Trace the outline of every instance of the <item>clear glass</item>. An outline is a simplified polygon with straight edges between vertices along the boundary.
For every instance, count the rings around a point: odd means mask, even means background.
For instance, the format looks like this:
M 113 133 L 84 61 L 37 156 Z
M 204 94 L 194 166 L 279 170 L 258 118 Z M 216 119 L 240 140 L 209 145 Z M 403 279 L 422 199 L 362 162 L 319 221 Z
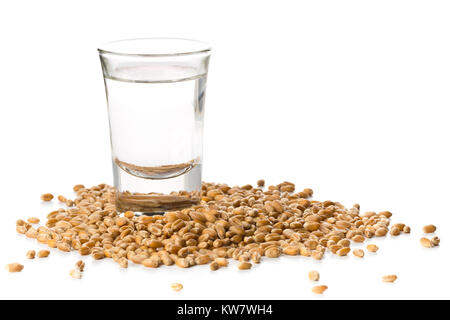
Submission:
M 148 213 L 156 213 L 184 208 L 199 203 L 201 193 L 203 125 L 206 82 L 210 52 L 210 47 L 202 42 L 184 39 L 150 38 L 115 41 L 102 46 L 99 51 L 106 91 L 110 129 L 114 182 L 116 189 L 116 206 L 119 212 L 129 211 Z

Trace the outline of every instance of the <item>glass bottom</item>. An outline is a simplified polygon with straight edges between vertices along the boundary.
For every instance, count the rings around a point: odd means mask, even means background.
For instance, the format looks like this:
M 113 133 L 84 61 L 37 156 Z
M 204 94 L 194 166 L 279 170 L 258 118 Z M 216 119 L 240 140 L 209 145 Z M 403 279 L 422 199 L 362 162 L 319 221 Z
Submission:
M 179 210 L 185 208 L 190 207 L 199 203 L 201 196 L 201 176 L 202 168 L 201 163 L 196 164 L 188 171 L 177 176 L 164 179 L 154 179 L 144 178 L 133 175 L 122 169 L 113 161 L 114 184 L 117 189 L 115 203 L 118 212 L 132 211 L 149 215 L 161 214 L 167 211 Z

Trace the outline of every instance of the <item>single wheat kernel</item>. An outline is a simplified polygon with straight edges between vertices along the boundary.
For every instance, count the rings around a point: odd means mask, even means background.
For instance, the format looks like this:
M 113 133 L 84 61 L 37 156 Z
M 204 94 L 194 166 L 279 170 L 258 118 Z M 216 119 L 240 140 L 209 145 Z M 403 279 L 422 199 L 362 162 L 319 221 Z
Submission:
M 126 211 L 124 214 L 125 217 L 129 219 L 133 218 L 135 215 L 133 211 Z
M 40 221 L 41 220 L 35 217 L 32 217 L 26 220 L 31 224 L 38 224 Z
M 430 239 L 423 237 L 425 238 L 421 238 L 420 241 L 421 245 L 426 248 L 430 248 L 433 247 L 432 241 Z
M 320 276 L 319 272 L 315 271 L 310 271 L 308 275 L 308 276 L 311 281 L 319 281 L 320 277 Z
M 215 271 L 219 269 L 220 267 L 220 265 L 215 261 L 213 261 L 210 265 L 210 269 L 211 271 Z
M 345 230 L 350 229 L 348 228 L 352 225 L 348 222 L 343 220 L 341 221 L 337 221 L 335 225 L 340 229 Z
M 270 248 L 266 249 L 264 253 L 266 257 L 271 258 L 278 258 L 281 254 L 281 252 L 279 248 L 277 247 L 268 247 Z
M 44 201 L 50 201 L 55 197 L 52 194 L 48 193 L 44 194 L 41 195 L 41 200 Z
M 366 218 L 370 218 L 374 216 L 376 216 L 376 212 L 372 211 L 367 211 L 369 212 L 365 212 L 361 214 L 361 216 Z
M 45 258 L 49 256 L 50 255 L 50 251 L 48 250 L 41 250 L 37 253 L 37 257 L 40 258 Z
M 63 197 L 65 196 L 59 195 L 57 197 L 58 201 L 63 202 L 61 203 L 66 203 L 67 202 L 67 198 Z
M 100 260 L 105 258 L 105 254 L 104 251 L 93 251 L 92 250 L 91 255 L 94 260 Z
M 142 265 L 146 266 L 144 267 L 153 268 L 157 268 L 159 267 L 159 263 L 157 259 L 149 258 L 144 260 L 143 259 Z
M 389 211 L 384 211 L 380 212 L 377 214 L 383 216 L 387 218 L 391 218 L 392 217 L 392 213 Z
M 174 264 L 175 263 L 173 259 L 169 256 L 169 254 L 165 255 L 162 255 L 161 257 L 161 261 L 163 265 L 170 266 Z
M 390 235 L 395 236 L 399 236 L 401 232 L 401 230 L 399 228 L 395 227 L 393 227 L 390 231 Z
M 190 267 L 189 262 L 184 258 L 177 258 L 179 259 L 175 260 L 175 265 L 181 268 L 186 268 Z
M 85 186 L 81 184 L 78 184 L 74 186 L 73 189 L 75 192 L 79 191 L 80 189 L 84 189 L 85 187 Z
M 329 288 L 325 285 L 318 285 L 320 286 L 316 286 L 312 288 L 312 292 L 316 294 L 322 294 Z
M 21 272 L 23 270 L 24 266 L 18 263 L 11 263 L 6 266 L 6 269 L 7 271 L 12 273 L 17 272 Z
M 16 226 L 24 226 L 28 224 L 24 221 L 25 220 L 20 219 L 19 218 L 16 222 Z
M 295 190 L 295 185 L 291 184 L 287 185 L 284 185 L 280 186 L 280 192 L 294 192 Z
M 20 234 L 26 234 L 27 232 L 27 228 L 24 226 L 16 226 L 16 232 Z
M 47 245 L 51 248 L 56 248 L 57 246 L 57 241 L 55 239 L 51 239 L 47 241 Z
M 340 249 L 335 253 L 339 256 L 347 256 L 347 254 L 352 250 L 348 247 L 345 247 Z
M 375 232 L 375 236 L 380 237 L 386 236 L 387 232 L 388 234 L 388 229 L 386 227 L 382 227 L 378 229 Z
M 357 243 L 361 243 L 365 241 L 365 237 L 361 235 L 354 235 L 356 236 L 352 237 L 352 241 Z
M 320 223 L 316 222 L 306 222 L 303 226 L 304 229 L 311 232 L 317 231 L 320 227 Z
M 396 281 L 398 277 L 395 275 L 386 275 L 382 277 L 382 281 L 385 282 L 392 283 Z
M 265 184 L 265 180 L 263 179 L 261 179 L 257 181 L 257 186 L 259 187 L 263 187 Z
M 336 243 L 338 244 L 336 245 L 339 245 L 343 247 L 350 247 L 351 243 L 350 240 L 346 239 L 342 239 Z
M 171 283 L 171 287 L 174 291 L 178 291 L 177 292 L 183 289 L 183 285 L 179 283 L 173 283 L 172 285 Z
M 298 255 L 299 253 L 299 248 L 296 246 L 288 246 L 283 249 L 284 254 L 289 255 Z
M 363 250 L 361 249 L 355 249 L 353 252 L 354 256 L 358 257 L 359 258 L 363 258 L 365 254 Z
M 116 225 L 119 227 L 125 226 L 128 222 L 128 219 L 125 217 L 119 217 L 116 221 Z M 158 229 L 159 234 L 162 232 L 157 228 L 155 229 Z M 155 233 L 156 235 L 156 232 Z
M 432 245 L 435 246 L 439 246 L 440 242 L 440 241 L 439 237 L 436 236 L 432 238 L 431 241 Z
M 85 245 L 83 245 L 78 251 L 81 256 L 83 256 L 91 254 L 91 248 L 89 246 Z
M 29 250 L 26 255 L 27 258 L 30 259 L 34 259 L 36 254 L 37 253 L 33 250 Z
M 315 260 L 322 260 L 324 253 L 320 251 L 313 251 L 311 255 L 311 257 Z
M 252 265 L 250 262 L 241 262 L 238 264 L 238 268 L 241 270 L 246 270 L 251 269 Z
M 396 228 L 400 230 L 401 232 L 406 225 L 403 223 L 397 223 L 391 226 L 393 227 L 390 229 Z
M 256 251 L 252 253 L 251 258 L 252 262 L 256 264 L 259 264 L 261 261 L 261 254 L 258 252 Z
M 432 225 L 427 225 L 423 227 L 423 232 L 426 233 L 433 233 L 437 230 L 436 226 Z
M 403 232 L 407 234 L 411 233 L 411 228 L 409 226 L 405 226 L 403 229 Z
M 379 247 L 377 245 L 373 244 L 369 244 L 368 246 L 367 244 L 367 249 L 369 252 L 373 252 L 374 253 L 378 251 L 379 249 Z
M 128 260 L 124 257 L 123 257 L 119 259 L 118 262 L 119 266 L 122 268 L 128 268 Z
M 70 252 L 70 247 L 67 243 L 61 242 L 60 243 L 56 243 L 58 244 L 56 245 L 59 250 L 65 252 Z
M 310 257 L 312 255 L 312 251 L 309 249 L 305 247 L 300 247 L 300 255 L 306 257 Z
M 211 259 L 209 255 L 201 255 L 203 256 L 199 256 L 196 258 L 195 259 L 196 264 L 199 265 L 207 264 L 211 262 Z
M 29 228 L 25 234 L 28 238 L 36 239 L 38 235 L 38 231 L 34 228 L 33 227 Z
M 338 251 L 343 248 L 342 246 L 338 245 L 332 245 L 330 246 L 329 247 L 330 251 L 334 254 L 337 254 Z
M 373 237 L 375 234 L 376 233 L 372 230 L 366 229 L 364 233 L 366 238 L 370 238 L 369 239 Z
M 82 274 L 81 274 L 80 270 L 76 269 L 71 269 L 69 273 L 71 277 L 76 279 L 80 279 L 82 278 Z
M 228 266 L 228 260 L 225 258 L 216 258 L 215 261 L 220 267 L 224 267 Z
M 238 261 L 243 262 L 245 262 L 250 261 L 251 257 L 252 256 L 248 253 L 243 253 L 245 254 L 240 255 L 238 259 Z
M 80 260 L 81 261 L 78 261 L 75 265 L 77 269 L 81 272 L 83 272 L 85 267 L 85 263 L 84 262 Z

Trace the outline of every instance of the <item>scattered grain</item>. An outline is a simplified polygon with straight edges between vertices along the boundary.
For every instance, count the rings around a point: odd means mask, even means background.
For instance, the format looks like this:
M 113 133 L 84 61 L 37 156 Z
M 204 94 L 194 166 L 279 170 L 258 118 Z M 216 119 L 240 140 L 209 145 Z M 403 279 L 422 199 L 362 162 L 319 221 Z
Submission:
M 129 219 L 133 218 L 135 215 L 133 211 L 126 211 L 124 214 L 125 217 Z
M 85 267 L 85 263 L 81 260 L 79 261 L 78 261 L 75 265 L 77 269 L 81 272 L 83 272 Z
M 325 285 L 318 285 L 320 286 L 316 286 L 312 288 L 312 292 L 316 294 L 322 294 L 329 288 Z
M 105 184 L 87 188 L 83 185 L 74 186 L 76 196 L 72 201 L 58 195 L 58 200 L 68 206 L 49 213 L 44 227 L 35 228 L 28 222 L 19 219 L 16 224 L 17 232 L 65 252 L 76 250 L 81 255 L 91 255 L 93 259 L 111 258 L 123 268 L 127 267 L 129 261 L 149 267 L 176 265 L 183 268 L 209 263 L 212 269 L 227 265 L 230 258 L 237 260 L 244 267 L 262 261 L 261 257 L 276 258 L 282 255 L 300 255 L 318 260 L 322 259 L 327 250 L 342 256 L 347 255 L 350 251 L 351 242 L 363 242 L 368 238 L 387 235 L 391 215 L 389 211 L 360 213 L 359 204 L 347 209 L 337 201 L 312 201 L 307 199 L 314 193 L 310 188 L 296 193 L 294 184 L 290 182 L 269 186 L 265 192 L 261 187 L 265 184 L 260 180 L 256 189 L 250 185 L 230 187 L 224 184 L 203 183 L 200 204 L 185 209 L 168 212 L 164 215 L 137 216 L 131 211 L 118 213 L 114 204 L 116 192 L 114 188 Z
M 398 277 L 395 275 L 386 275 L 382 277 L 382 281 L 385 282 L 392 283 L 396 281 Z
M 82 272 L 81 274 L 80 270 L 76 269 L 71 269 L 69 273 L 71 277 L 77 279 L 81 279 L 82 277 Z
M 74 186 L 73 189 L 75 192 L 81 191 L 80 190 L 85 188 L 85 186 L 81 184 L 78 184 Z
M 383 227 L 376 229 L 375 234 L 375 236 L 380 237 L 386 236 L 387 232 L 388 234 L 388 229 L 386 227 Z
M 361 249 L 355 249 L 353 252 L 354 256 L 358 257 L 359 258 L 363 258 L 365 254 L 363 250 Z
M 432 245 L 434 246 L 438 246 L 440 245 L 440 241 L 439 237 L 436 236 L 432 238 L 431 241 Z
M 37 257 L 40 258 L 46 258 L 50 255 L 50 251 L 48 250 L 41 250 L 37 253 Z
M 30 217 L 32 218 L 28 218 L 27 221 L 31 224 L 38 224 L 40 221 L 41 220 L 35 217 Z
M 315 271 L 310 271 L 308 275 L 308 276 L 311 281 L 319 281 L 320 277 L 320 276 L 319 272 Z
M 224 267 L 228 266 L 228 260 L 225 258 L 216 258 L 215 261 L 220 267 Z
M 429 239 L 424 237 L 420 239 L 420 242 L 423 247 L 428 248 L 432 248 L 433 246 L 432 241 Z
M 17 272 L 21 272 L 23 270 L 24 266 L 18 263 L 11 263 L 6 266 L 6 270 L 9 272 L 13 273 Z
M 47 201 L 51 201 L 54 197 L 52 194 L 48 193 L 44 194 L 41 195 L 41 200 L 44 201 L 49 202 Z
M 337 250 L 336 254 L 339 256 L 347 256 L 347 254 L 352 250 L 348 247 L 343 247 L 345 248 L 342 248 L 338 250 Z
M 389 211 L 381 211 L 383 212 L 379 212 L 378 215 L 383 216 L 387 218 L 391 218 L 392 217 L 392 213 Z
M 352 238 L 352 242 L 353 241 L 357 243 L 361 243 L 365 241 L 365 237 L 361 235 L 356 235 Z
M 211 271 L 215 271 L 219 269 L 220 267 L 220 265 L 215 261 L 213 261 L 210 265 L 210 269 Z
M 171 283 L 171 288 L 175 291 L 179 292 L 180 291 L 183 289 L 183 285 L 179 283 L 173 283 L 172 285 Z
M 437 227 L 433 225 L 427 225 L 423 227 L 423 232 L 426 233 L 434 233 L 437 229 Z
M 34 259 L 36 255 L 36 252 L 33 250 L 29 250 L 26 255 L 27 258 L 30 259 Z
M 395 236 L 399 236 L 401 232 L 401 229 L 397 228 L 398 227 L 393 227 L 392 229 L 391 227 L 390 234 L 390 235 Z
M 241 270 L 246 270 L 251 269 L 252 265 L 250 262 L 247 262 L 243 261 L 245 262 L 241 262 L 238 264 L 238 268 Z

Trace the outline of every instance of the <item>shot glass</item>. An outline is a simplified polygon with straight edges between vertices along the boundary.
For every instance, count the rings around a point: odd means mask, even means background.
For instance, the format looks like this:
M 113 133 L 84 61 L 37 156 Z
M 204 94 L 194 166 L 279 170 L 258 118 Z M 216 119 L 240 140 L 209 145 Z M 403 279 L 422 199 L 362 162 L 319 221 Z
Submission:
M 106 92 L 110 130 L 114 183 L 116 190 L 116 207 L 119 212 L 131 211 L 151 214 L 185 208 L 200 202 L 202 173 L 203 130 L 205 95 L 210 49 L 208 44 L 196 40 L 161 38 L 147 38 L 115 41 L 106 44 L 98 49 L 103 73 Z

